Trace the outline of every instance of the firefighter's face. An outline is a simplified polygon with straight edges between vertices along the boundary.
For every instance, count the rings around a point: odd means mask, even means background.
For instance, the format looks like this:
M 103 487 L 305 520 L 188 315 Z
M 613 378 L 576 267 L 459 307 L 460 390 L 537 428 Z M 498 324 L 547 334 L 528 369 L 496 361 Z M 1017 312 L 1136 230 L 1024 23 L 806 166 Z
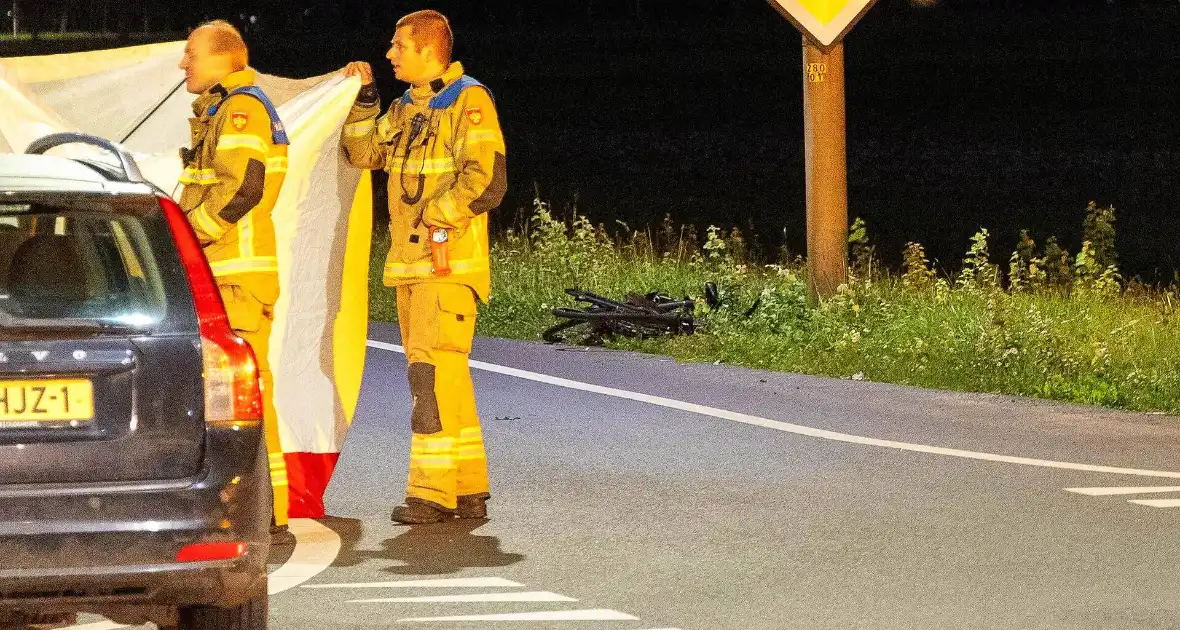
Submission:
M 386 57 L 391 61 L 396 79 L 415 85 L 421 85 L 433 78 L 435 62 L 433 49 L 429 46 L 422 46 L 420 50 L 412 38 L 412 26 L 404 26 L 397 29 Z
M 194 94 L 200 94 L 222 81 L 227 76 L 232 73 L 232 63 L 231 56 L 227 54 L 217 54 L 212 51 L 212 41 L 210 31 L 203 29 L 198 29 L 189 37 L 183 57 L 178 67 L 185 71 L 187 92 Z

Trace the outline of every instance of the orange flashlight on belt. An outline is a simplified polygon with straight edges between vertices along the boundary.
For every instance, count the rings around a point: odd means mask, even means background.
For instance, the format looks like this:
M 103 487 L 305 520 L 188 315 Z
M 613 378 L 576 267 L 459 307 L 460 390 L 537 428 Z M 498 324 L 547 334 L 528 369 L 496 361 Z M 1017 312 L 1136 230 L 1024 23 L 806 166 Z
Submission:
M 448 234 L 447 230 L 440 228 L 434 228 L 431 233 L 431 249 L 433 272 L 437 276 L 449 276 L 451 273 L 448 254 Z

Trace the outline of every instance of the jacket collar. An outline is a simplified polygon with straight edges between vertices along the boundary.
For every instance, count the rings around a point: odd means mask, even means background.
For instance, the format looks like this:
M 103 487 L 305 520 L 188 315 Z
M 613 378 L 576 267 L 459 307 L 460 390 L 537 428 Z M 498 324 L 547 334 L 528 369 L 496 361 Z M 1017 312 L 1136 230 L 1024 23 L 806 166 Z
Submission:
M 415 102 L 419 102 L 432 98 L 436 95 L 444 90 L 448 86 L 459 80 L 464 74 L 464 68 L 460 62 L 454 61 L 448 67 L 440 77 L 421 87 L 415 87 L 410 90 L 411 97 Z
M 220 82 L 202 93 L 193 103 L 193 113 L 198 117 L 203 117 L 210 107 L 219 103 L 226 98 L 229 92 L 238 88 L 255 84 L 256 74 L 253 69 L 248 68 L 232 73 Z

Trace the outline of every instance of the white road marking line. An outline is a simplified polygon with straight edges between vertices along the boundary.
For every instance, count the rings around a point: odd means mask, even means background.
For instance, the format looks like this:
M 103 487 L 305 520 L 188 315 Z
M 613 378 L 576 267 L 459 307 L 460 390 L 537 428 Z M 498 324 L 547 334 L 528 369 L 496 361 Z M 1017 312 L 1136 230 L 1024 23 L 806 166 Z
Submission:
M 472 368 L 545 384 L 625 399 L 799 435 L 834 441 L 914 452 L 1001 463 L 1107 474 L 1116 474 L 1146 477 L 1180 478 L 1180 472 L 1148 470 L 1056 461 L 972 451 L 859 436 L 778 421 L 712 407 L 571 380 L 473 360 L 469 362 Z M 402 346 L 370 340 L 367 346 L 404 354 Z
M 618 611 L 603 609 L 589 610 L 555 611 L 460 616 L 430 617 L 398 619 L 399 623 L 422 622 L 454 622 L 477 621 L 639 621 L 636 617 Z
M 532 592 L 443 595 L 436 596 L 402 597 L 376 599 L 352 600 L 347 603 L 470 603 L 493 602 L 575 602 L 579 600 L 551 592 L 540 591 Z
M 1064 491 L 1090 496 L 1105 496 L 1158 493 L 1180 492 L 1180 486 L 1150 486 L 1146 487 L 1103 487 L 1081 488 L 1065 488 Z
M 1180 507 L 1180 499 L 1159 499 L 1155 500 L 1130 500 L 1127 502 L 1131 503 L 1156 508 L 1171 508 Z
M 275 595 L 300 585 L 316 576 L 331 566 L 341 550 L 341 540 L 333 530 L 311 519 L 291 519 L 289 523 L 289 530 L 295 536 L 297 543 L 290 558 L 274 572 L 270 574 L 268 591 L 270 595 Z
M 521 587 L 525 585 L 499 578 L 461 578 L 459 579 L 441 579 L 411 580 L 387 582 L 323 584 L 305 585 L 301 588 L 309 589 L 348 588 L 510 588 Z
M 296 545 L 289 559 L 269 576 L 268 593 L 272 595 L 283 592 L 301 584 L 330 567 L 339 553 L 341 542 L 339 536 L 331 529 L 313 520 L 307 519 L 290 519 L 289 530 L 296 539 Z M 114 630 L 130 627 L 107 621 L 65 627 L 60 630 Z

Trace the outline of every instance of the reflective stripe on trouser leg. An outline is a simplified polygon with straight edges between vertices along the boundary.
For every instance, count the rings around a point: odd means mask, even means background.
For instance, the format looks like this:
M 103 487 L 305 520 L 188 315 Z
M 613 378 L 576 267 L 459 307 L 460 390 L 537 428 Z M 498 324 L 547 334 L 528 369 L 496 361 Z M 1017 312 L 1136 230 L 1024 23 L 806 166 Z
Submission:
M 273 507 L 275 524 L 279 526 L 288 524 L 289 493 L 287 472 L 280 439 L 277 415 L 273 401 L 273 375 L 268 362 L 269 344 L 272 322 L 268 313 L 261 321 L 257 331 L 234 330 L 237 334 L 250 344 L 258 361 L 262 395 L 265 435 L 273 493 Z
M 436 366 L 428 363 L 416 362 L 408 365 L 408 376 L 413 402 L 411 413 L 412 437 L 407 492 L 408 498 L 426 502 L 436 507 L 451 510 L 456 509 L 457 437 L 453 432 L 456 424 L 448 421 L 444 426 L 441 409 L 443 404 L 436 391 L 437 375 Z
M 269 369 L 261 374 L 262 378 L 264 413 L 264 422 L 273 493 L 273 504 L 275 524 L 281 526 L 288 524 L 289 498 L 289 486 L 287 469 L 281 444 L 277 415 L 273 400 L 273 374 Z
M 456 402 L 460 429 L 457 454 L 458 476 L 457 491 L 460 496 L 475 496 L 488 498 L 489 484 L 486 455 L 476 403 L 475 394 L 467 356 L 462 355 L 462 365 L 456 368 L 455 388 L 448 396 Z

